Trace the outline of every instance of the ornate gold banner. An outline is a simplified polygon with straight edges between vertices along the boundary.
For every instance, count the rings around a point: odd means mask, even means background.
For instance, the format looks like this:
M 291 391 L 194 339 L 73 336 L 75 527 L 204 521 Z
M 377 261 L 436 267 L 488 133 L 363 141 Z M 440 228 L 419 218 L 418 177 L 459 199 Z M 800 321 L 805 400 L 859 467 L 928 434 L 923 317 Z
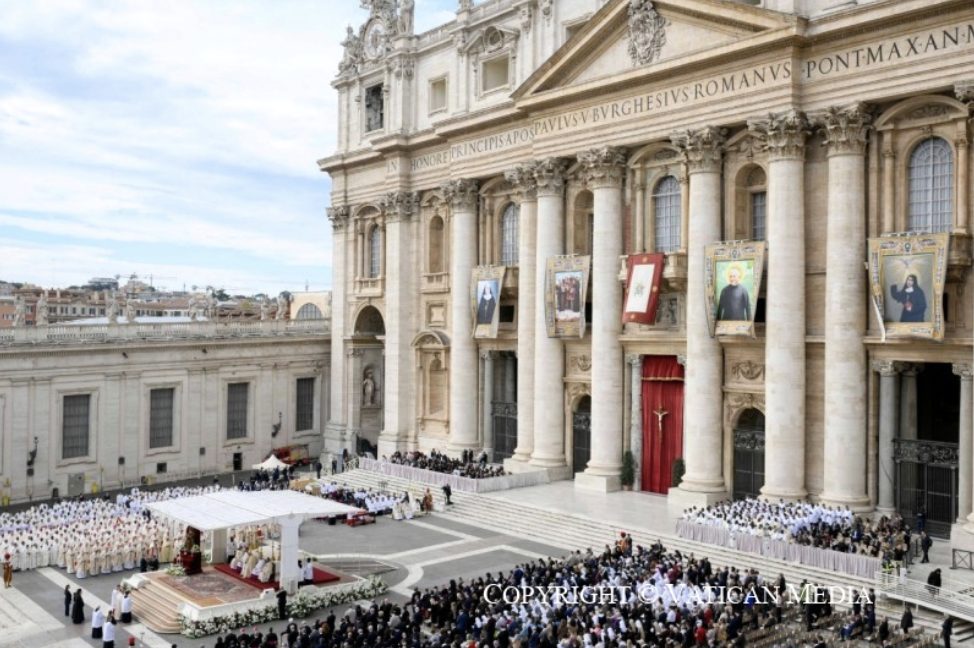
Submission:
M 473 329 L 475 338 L 497 338 L 500 309 L 499 301 L 506 270 L 506 266 L 479 266 L 472 269 L 471 294 L 472 313 L 474 320 L 474 325 Z
M 943 296 L 949 247 L 949 233 L 911 234 L 886 236 L 868 240 L 868 263 L 871 298 L 885 337 L 920 338 L 942 341 L 944 334 Z
M 547 258 L 546 264 L 545 319 L 549 337 L 580 338 L 584 336 L 585 328 L 585 304 L 591 257 L 572 255 Z
M 705 282 L 704 291 L 711 336 L 754 336 L 754 319 L 763 273 L 766 244 L 762 241 L 732 241 L 708 245 L 705 249 Z

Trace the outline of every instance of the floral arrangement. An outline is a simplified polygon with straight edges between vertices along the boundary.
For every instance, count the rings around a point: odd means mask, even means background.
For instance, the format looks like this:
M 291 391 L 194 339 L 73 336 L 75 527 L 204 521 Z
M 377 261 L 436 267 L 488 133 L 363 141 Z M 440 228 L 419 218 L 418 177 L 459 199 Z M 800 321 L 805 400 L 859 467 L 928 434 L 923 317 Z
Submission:
M 323 588 L 310 587 L 299 590 L 287 603 L 287 616 L 292 617 L 306 617 L 316 610 L 379 596 L 387 590 L 387 585 L 377 576 L 372 575 L 368 578 L 348 585 Z M 181 634 L 190 638 L 199 638 L 217 633 L 222 634 L 244 627 L 270 622 L 279 618 L 276 602 L 258 607 L 200 621 L 193 621 L 185 613 L 180 614 Z
M 172 563 L 165 571 L 166 574 L 170 576 L 186 576 L 185 570 L 182 565 L 176 563 Z

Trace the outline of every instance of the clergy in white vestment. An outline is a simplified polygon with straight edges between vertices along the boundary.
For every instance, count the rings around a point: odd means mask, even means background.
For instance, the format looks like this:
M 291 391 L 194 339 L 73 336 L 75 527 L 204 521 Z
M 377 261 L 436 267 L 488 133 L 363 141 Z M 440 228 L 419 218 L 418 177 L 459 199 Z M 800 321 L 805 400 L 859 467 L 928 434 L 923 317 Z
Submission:
M 103 629 L 105 621 L 105 615 L 100 607 L 96 607 L 93 613 L 91 622 L 92 634 L 92 639 L 102 639 Z

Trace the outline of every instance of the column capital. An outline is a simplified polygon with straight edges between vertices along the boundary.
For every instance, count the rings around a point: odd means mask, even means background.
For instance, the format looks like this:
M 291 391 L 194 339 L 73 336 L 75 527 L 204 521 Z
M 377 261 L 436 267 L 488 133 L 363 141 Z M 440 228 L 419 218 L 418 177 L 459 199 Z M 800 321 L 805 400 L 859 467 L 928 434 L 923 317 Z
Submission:
M 475 211 L 477 203 L 479 185 L 476 180 L 468 179 L 458 179 L 448 181 L 441 186 L 441 190 L 447 203 L 450 204 L 453 210 L 458 210 Z
M 974 368 L 971 363 L 954 363 L 952 366 L 952 372 L 963 380 L 971 380 L 974 376 Z
M 537 164 L 532 162 L 518 165 L 504 174 L 506 181 L 511 185 L 514 190 L 516 199 L 519 203 L 532 202 L 536 201 L 538 184 L 535 175 Z
M 339 231 L 344 229 L 348 222 L 351 209 L 347 206 L 340 205 L 327 208 L 327 216 L 332 224 L 333 230 Z
M 358 348 L 348 348 L 346 351 L 346 355 L 353 358 L 358 357 L 364 357 L 364 349 Z
M 635 368 L 640 367 L 642 362 L 642 354 L 626 354 L 626 362 Z
M 687 367 L 687 356 L 685 355 L 677 355 L 677 363 L 685 368 Z
M 820 128 L 824 139 L 823 144 L 828 147 L 828 155 L 864 155 L 867 134 L 871 128 L 872 114 L 865 103 L 856 103 L 845 107 L 832 106 L 814 117 L 815 125 Z
M 705 172 L 712 173 L 720 173 L 724 143 L 726 139 L 727 128 L 709 127 L 699 128 L 701 129 L 679 131 L 672 133 L 669 138 L 673 144 L 682 150 L 684 159 L 687 164 L 689 173 Z
M 625 172 L 627 157 L 627 152 L 625 148 L 610 146 L 603 146 L 584 151 L 578 154 L 581 176 L 591 189 L 604 188 L 614 188 L 621 187 Z
M 958 82 L 954 84 L 954 92 L 956 99 L 970 106 L 974 103 L 974 80 L 969 80 Z
M 380 200 L 380 207 L 387 222 L 396 222 L 400 220 L 408 220 L 414 215 L 417 210 L 419 202 L 419 196 L 418 192 L 397 191 L 386 193 Z
M 923 371 L 923 364 L 919 363 L 915 363 L 903 362 L 901 371 L 904 376 L 914 377 Z
M 893 376 L 898 374 L 903 368 L 904 363 L 888 360 L 874 360 L 872 363 L 872 370 L 878 373 L 882 376 Z
M 772 113 L 765 118 L 748 120 L 747 124 L 748 128 L 762 144 L 772 160 L 797 159 L 804 159 L 805 139 L 810 133 L 808 120 L 803 112 L 791 109 L 781 113 Z
M 545 195 L 550 196 L 560 196 L 564 190 L 565 174 L 568 167 L 568 161 L 563 158 L 547 158 L 536 163 L 534 167 L 534 174 L 536 182 L 536 191 L 539 196 Z
M 481 350 L 479 353 L 480 358 L 484 360 L 488 360 L 492 361 L 495 356 L 495 352 L 492 350 Z

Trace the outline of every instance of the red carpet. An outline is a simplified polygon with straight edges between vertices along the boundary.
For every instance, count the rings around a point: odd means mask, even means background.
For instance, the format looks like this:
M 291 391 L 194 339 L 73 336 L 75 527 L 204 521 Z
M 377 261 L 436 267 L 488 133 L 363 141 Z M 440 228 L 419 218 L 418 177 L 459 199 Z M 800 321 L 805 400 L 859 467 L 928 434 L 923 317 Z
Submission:
M 279 585 L 278 581 L 270 581 L 266 583 L 261 582 L 259 579 L 252 577 L 243 578 L 227 564 L 218 564 L 212 566 L 218 571 L 232 577 L 237 580 L 262 590 L 267 589 L 278 589 Z M 327 571 L 316 566 L 313 566 L 314 578 L 313 584 L 318 585 L 340 580 L 340 576 Z

